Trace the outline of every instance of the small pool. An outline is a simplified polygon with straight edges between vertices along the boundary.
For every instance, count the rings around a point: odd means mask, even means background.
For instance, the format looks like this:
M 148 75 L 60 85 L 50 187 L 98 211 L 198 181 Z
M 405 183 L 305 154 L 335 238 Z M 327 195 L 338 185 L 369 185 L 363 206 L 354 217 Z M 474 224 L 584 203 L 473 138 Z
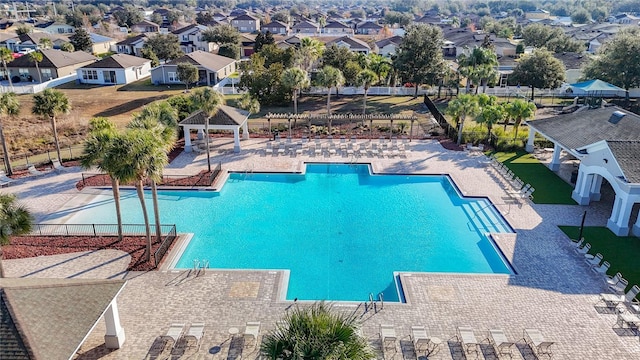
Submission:
M 261 173 L 232 173 L 220 192 L 202 191 L 163 191 L 159 192 L 162 223 L 175 223 L 179 232 L 194 232 L 194 236 L 177 263 L 175 268 L 192 268 L 194 259 L 208 259 L 211 268 L 230 269 L 284 269 L 290 271 L 286 299 L 364 301 L 372 294 L 383 293 L 385 301 L 402 301 L 402 295 L 396 285 L 396 272 L 512 273 L 511 269 L 487 234 L 513 231 L 487 198 L 462 198 L 448 176 L 414 175 L 370 175 L 369 165 L 307 164 L 305 174 Z M 115 223 L 115 212 L 112 201 L 105 201 L 106 195 L 97 199 L 71 219 L 68 223 L 91 223 L 100 217 L 102 223 Z M 136 192 L 125 192 L 123 197 L 124 223 L 142 223 Z

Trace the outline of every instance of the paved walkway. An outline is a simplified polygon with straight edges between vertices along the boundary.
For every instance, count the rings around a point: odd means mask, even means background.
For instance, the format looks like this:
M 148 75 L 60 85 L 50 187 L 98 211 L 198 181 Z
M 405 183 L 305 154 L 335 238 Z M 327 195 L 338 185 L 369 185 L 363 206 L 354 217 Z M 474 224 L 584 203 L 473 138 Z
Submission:
M 424 325 L 431 336 L 436 336 L 443 340 L 440 351 L 428 359 L 460 359 L 459 345 L 454 337 L 456 326 L 472 326 L 478 340 L 486 340 L 488 328 L 502 328 L 510 340 L 515 341 L 514 358 L 534 359 L 522 342 L 523 328 L 537 328 L 554 344 L 552 348 L 555 359 L 639 359 L 640 355 L 638 336 L 614 327 L 616 317 L 593 308 L 604 285 L 573 251 L 566 237 L 556 225 L 579 225 L 583 211 L 588 208 L 587 225 L 605 225 L 612 204 L 604 202 L 593 204 L 589 207 L 560 205 L 512 204 L 505 201 L 505 189 L 498 175 L 481 162 L 482 157 L 444 150 L 436 141 L 413 141 L 407 158 L 361 158 L 359 162 L 371 162 L 375 171 L 393 173 L 449 173 L 464 194 L 488 196 L 518 233 L 497 235 L 496 242 L 517 271 L 516 276 L 416 273 L 400 275 L 408 302 L 404 304 L 385 303 L 381 311 L 365 311 L 362 303 L 336 303 L 337 307 L 357 314 L 363 322 L 364 334 L 379 352 L 379 358 L 418 359 L 409 337 L 411 325 Z M 263 333 L 273 328 L 277 320 L 294 304 L 278 300 L 284 274 L 278 271 L 207 271 L 199 276 L 188 271 L 157 271 L 145 273 L 125 273 L 126 255 L 116 251 L 99 251 L 54 257 L 5 261 L 5 267 L 10 276 L 126 278 L 128 283 L 118 299 L 122 323 L 128 336 L 123 348 L 111 353 L 104 348 L 104 321 L 100 321 L 79 352 L 78 359 L 141 359 L 172 358 L 219 359 L 256 358 L 256 352 L 242 348 L 241 337 L 229 337 L 228 329 L 236 327 L 242 332 L 247 321 L 261 321 Z M 62 174 L 52 174 L 36 179 L 26 179 L 4 191 L 16 192 L 29 207 L 35 210 L 39 219 L 63 218 L 82 202 L 73 197 L 79 194 L 71 185 L 79 179 L 79 171 L 70 170 Z M 231 153 L 232 139 L 216 140 L 217 149 L 212 152 L 214 163 L 221 161 L 225 170 L 246 171 L 278 170 L 298 172 L 303 161 L 325 161 L 348 162 L 353 159 L 344 157 L 264 156 L 265 139 L 242 141 L 243 151 L 238 154 Z M 168 350 L 158 350 L 157 337 L 165 333 L 173 321 L 189 323 L 206 321 L 205 334 L 200 351 L 177 349 L 171 358 Z M 167 169 L 166 173 L 183 174 L 196 173 L 206 167 L 205 155 L 182 154 Z M 399 339 L 395 351 L 389 350 L 382 354 L 378 331 L 380 324 L 394 324 Z M 494 360 L 495 355 L 485 341 L 481 345 L 482 357 Z

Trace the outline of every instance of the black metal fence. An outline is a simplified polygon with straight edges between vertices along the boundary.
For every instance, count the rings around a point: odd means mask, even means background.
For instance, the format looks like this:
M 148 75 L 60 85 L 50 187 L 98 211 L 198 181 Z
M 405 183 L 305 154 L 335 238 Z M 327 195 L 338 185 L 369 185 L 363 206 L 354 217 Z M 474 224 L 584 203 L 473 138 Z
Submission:
M 154 254 L 155 266 L 157 268 L 161 261 L 168 251 L 171 246 L 173 242 L 177 237 L 176 229 L 175 225 L 173 225 Z

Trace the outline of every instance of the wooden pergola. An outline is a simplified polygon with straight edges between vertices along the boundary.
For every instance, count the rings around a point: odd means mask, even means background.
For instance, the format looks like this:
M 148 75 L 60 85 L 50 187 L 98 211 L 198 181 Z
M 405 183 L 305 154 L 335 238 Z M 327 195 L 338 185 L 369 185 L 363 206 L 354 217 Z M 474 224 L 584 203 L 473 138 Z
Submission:
M 392 134 L 393 124 L 394 121 L 410 121 L 410 126 L 409 137 L 411 141 L 414 122 L 418 119 L 415 114 L 409 115 L 387 114 L 354 114 L 350 113 L 346 114 L 304 114 L 282 113 L 268 113 L 266 116 L 269 128 L 269 134 L 272 134 L 271 120 L 288 120 L 289 137 L 292 136 L 291 120 L 299 120 L 306 121 L 309 126 L 314 122 L 319 122 L 325 124 L 330 129 L 333 122 L 337 120 L 340 121 L 348 120 L 350 122 L 361 122 L 364 124 L 367 120 L 369 123 L 370 134 L 372 134 L 373 126 L 373 121 L 389 121 L 390 125 L 389 130 L 389 138 Z

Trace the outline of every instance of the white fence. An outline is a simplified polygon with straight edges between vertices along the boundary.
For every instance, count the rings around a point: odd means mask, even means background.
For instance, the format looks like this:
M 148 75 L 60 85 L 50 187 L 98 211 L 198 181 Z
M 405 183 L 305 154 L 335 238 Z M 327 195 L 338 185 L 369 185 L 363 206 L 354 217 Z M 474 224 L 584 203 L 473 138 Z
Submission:
M 39 84 L 19 85 L 14 84 L 13 88 L 9 86 L 0 85 L 0 92 L 4 93 L 9 92 L 13 92 L 17 94 L 33 94 L 38 93 L 48 88 L 52 88 L 69 82 L 77 80 L 77 74 L 74 74 L 58 78 L 45 82 Z

